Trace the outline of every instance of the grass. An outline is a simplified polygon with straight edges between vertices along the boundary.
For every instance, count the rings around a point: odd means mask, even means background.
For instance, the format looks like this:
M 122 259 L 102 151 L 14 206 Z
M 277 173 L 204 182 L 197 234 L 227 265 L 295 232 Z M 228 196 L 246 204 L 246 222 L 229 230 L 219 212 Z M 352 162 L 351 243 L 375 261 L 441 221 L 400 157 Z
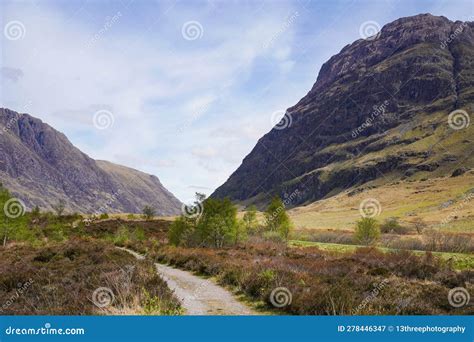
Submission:
M 315 242 L 298 240 L 290 240 L 289 245 L 296 247 L 317 247 L 323 250 L 332 252 L 343 253 L 350 253 L 355 251 L 359 248 L 366 248 L 366 246 L 356 245 Z M 454 268 L 458 270 L 470 270 L 474 269 L 474 255 L 461 253 L 437 252 L 429 252 L 434 255 L 440 257 L 442 260 L 451 262 Z M 377 247 L 377 249 L 385 253 L 390 252 L 395 252 L 401 250 L 382 247 Z M 416 254 L 421 255 L 428 253 L 425 251 L 410 251 Z
M 335 196 L 312 203 L 308 205 L 292 209 L 288 212 L 297 229 L 336 229 L 353 230 L 354 222 L 360 219 L 359 206 L 362 201 L 369 198 L 375 199 L 380 203 L 381 213 L 376 218 L 380 221 L 392 217 L 398 217 L 401 223 L 409 226 L 417 218 L 421 218 L 431 227 L 439 227 L 442 231 L 451 232 L 461 232 L 474 233 L 474 203 L 470 201 L 463 204 L 462 197 L 474 188 L 474 170 L 458 177 L 448 177 L 431 179 L 424 181 L 402 181 L 370 188 L 371 183 L 361 187 L 362 191 L 351 196 L 349 190 Z M 447 224 L 439 225 L 442 221 L 454 213 L 456 217 L 451 219 Z

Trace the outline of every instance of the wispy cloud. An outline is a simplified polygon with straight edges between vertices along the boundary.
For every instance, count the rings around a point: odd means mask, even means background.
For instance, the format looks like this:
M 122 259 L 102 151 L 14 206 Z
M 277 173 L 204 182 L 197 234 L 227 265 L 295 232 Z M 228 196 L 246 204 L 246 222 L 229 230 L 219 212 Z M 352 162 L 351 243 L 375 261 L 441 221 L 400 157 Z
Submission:
M 19 39 L 11 40 L 2 35 L 3 54 L 1 63 L 2 105 L 18 110 L 28 105 L 28 111 L 66 133 L 73 143 L 92 157 L 120 163 L 158 175 L 163 183 L 182 200 L 192 197 L 194 183 L 209 193 L 227 179 L 263 133 L 271 130 L 271 113 L 291 107 L 311 88 L 321 64 L 345 45 L 358 38 L 360 23 L 371 19 L 383 24 L 400 16 L 432 11 L 448 12 L 452 19 L 462 18 L 470 4 L 460 2 L 457 7 L 441 2 L 427 2 L 423 8 L 418 8 L 405 1 L 403 6 L 396 0 L 381 4 L 371 1 L 361 2 L 343 1 L 331 3 L 298 0 L 284 1 L 222 2 L 218 1 L 186 2 L 167 1 L 149 2 L 76 2 L 52 1 L 37 4 L 12 1 L 2 1 L 2 28 L 10 21 L 21 21 L 24 31 Z M 113 114 L 113 126 L 100 130 L 94 126 L 94 114 L 103 109 Z M 183 26 L 190 22 L 198 22 L 196 38 L 185 37 Z

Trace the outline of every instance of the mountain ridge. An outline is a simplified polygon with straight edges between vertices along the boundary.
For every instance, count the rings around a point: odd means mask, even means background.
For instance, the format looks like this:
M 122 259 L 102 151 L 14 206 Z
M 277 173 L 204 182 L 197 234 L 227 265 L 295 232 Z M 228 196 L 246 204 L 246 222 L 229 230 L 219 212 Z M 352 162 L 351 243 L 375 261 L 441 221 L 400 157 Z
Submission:
M 65 135 L 42 121 L 28 114 L 21 114 L 6 108 L 0 108 L 0 179 L 7 188 L 30 208 L 37 205 L 44 210 L 49 210 L 60 200 L 64 201 L 68 210 L 86 213 L 106 212 L 110 213 L 121 212 L 139 213 L 145 205 L 154 206 L 159 215 L 174 215 L 180 212 L 181 203 L 164 187 L 156 176 L 146 174 L 137 170 L 109 162 L 94 160 L 71 144 Z
M 235 172 L 211 195 L 218 198 L 227 197 L 242 203 L 266 203 L 273 194 L 286 198 L 297 192 L 291 205 L 298 205 L 315 201 L 369 182 L 388 182 L 406 178 L 417 179 L 450 174 L 459 167 L 472 168 L 474 163 L 468 152 L 472 150 L 472 125 L 458 131 L 448 127 L 448 114 L 457 109 L 465 112 L 468 120 L 474 98 L 474 22 L 453 22 L 444 17 L 423 14 L 399 19 L 384 26 L 376 36 L 358 40 L 349 44 L 323 64 L 313 87 L 302 99 L 288 109 L 282 121 L 260 139 Z

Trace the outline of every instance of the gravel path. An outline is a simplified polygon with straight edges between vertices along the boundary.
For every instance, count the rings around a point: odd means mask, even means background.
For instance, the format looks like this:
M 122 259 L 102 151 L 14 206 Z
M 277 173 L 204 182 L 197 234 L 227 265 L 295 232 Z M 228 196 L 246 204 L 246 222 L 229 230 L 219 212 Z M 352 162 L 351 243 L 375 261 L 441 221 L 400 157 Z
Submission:
M 216 285 L 213 281 L 195 276 L 192 273 L 161 264 L 155 263 L 155 267 L 160 275 L 167 283 L 170 289 L 174 291 L 175 296 L 179 299 L 187 315 L 256 315 L 257 313 L 249 307 L 238 301 L 235 298 L 231 293 L 220 286 Z M 138 259 L 144 259 L 145 257 L 129 249 L 117 247 L 133 255 Z

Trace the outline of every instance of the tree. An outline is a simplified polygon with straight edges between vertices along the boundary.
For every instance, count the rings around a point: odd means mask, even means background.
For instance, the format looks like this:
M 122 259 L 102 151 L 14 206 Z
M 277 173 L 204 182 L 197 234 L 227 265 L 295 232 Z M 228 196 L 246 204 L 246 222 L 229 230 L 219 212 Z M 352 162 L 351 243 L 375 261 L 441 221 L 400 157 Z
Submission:
M 41 214 L 40 208 L 36 205 L 31 212 L 31 216 L 34 218 L 38 218 Z
M 156 214 L 156 210 L 152 207 L 147 205 L 142 209 L 143 216 L 146 220 L 150 220 L 153 219 Z
M 65 201 L 61 199 L 57 202 L 57 203 L 52 206 L 53 209 L 56 213 L 58 217 L 61 217 L 65 209 Z
M 380 230 L 379 226 L 377 222 L 374 218 L 366 217 L 356 222 L 355 236 L 355 240 L 359 243 L 364 245 L 368 245 L 372 244 L 376 242 L 380 235 Z
M 421 234 L 427 227 L 427 225 L 422 218 L 418 217 L 413 220 L 413 224 L 418 234 Z
M 190 237 L 195 231 L 196 220 L 185 216 L 180 216 L 171 224 L 168 235 L 169 240 L 170 244 L 177 246 L 182 245 L 186 245 L 190 243 Z
M 290 219 L 286 211 L 285 206 L 281 199 L 278 196 L 273 198 L 268 207 L 265 213 L 266 225 L 267 230 L 279 233 L 280 237 L 286 240 L 287 239 L 292 228 L 292 224 Z
M 245 229 L 248 233 L 255 233 L 258 227 L 257 215 L 257 211 L 255 205 L 253 205 L 248 208 L 243 217 L 242 222 L 243 220 L 243 225 Z
M 238 226 L 237 213 L 237 209 L 228 198 L 222 200 L 210 198 L 203 201 L 204 209 L 196 227 L 200 238 L 200 243 L 203 245 L 208 245 L 216 248 L 220 248 L 227 244 L 234 243 L 236 239 Z

